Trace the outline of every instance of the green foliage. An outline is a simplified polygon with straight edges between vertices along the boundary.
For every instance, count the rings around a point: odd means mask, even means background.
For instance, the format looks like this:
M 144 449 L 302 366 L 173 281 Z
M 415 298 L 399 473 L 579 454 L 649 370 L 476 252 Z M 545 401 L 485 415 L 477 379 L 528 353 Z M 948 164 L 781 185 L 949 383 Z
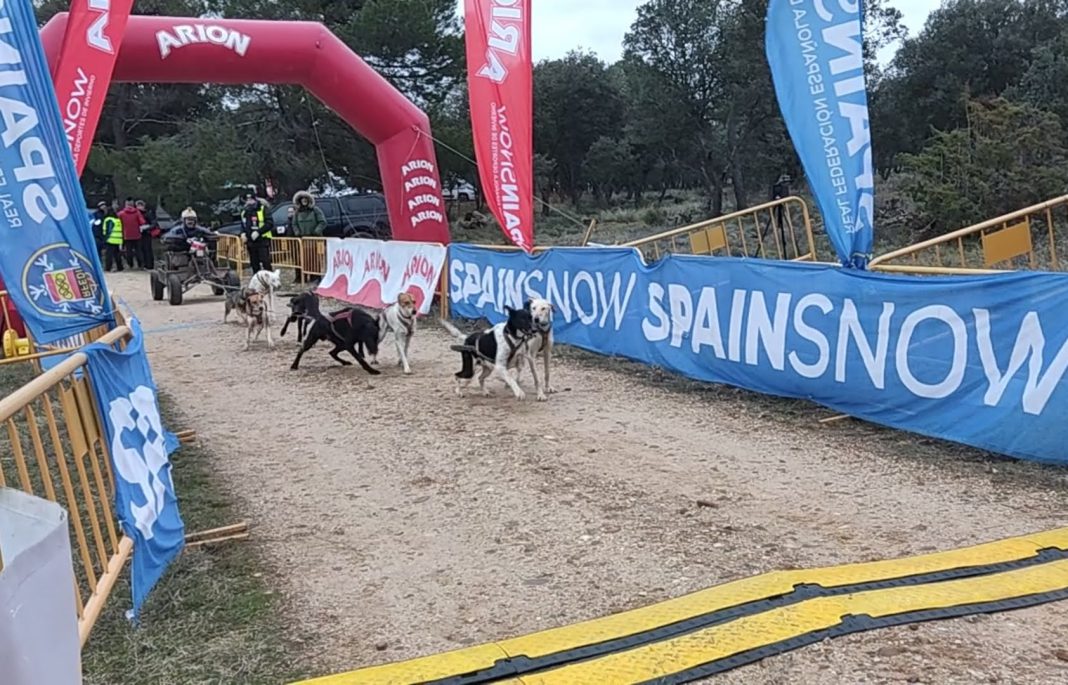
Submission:
M 924 29 L 918 37 L 906 40 L 893 61 L 890 74 L 879 83 L 872 99 L 872 126 L 878 167 L 885 172 L 897 166 L 897 156 L 903 152 L 918 152 L 933 131 L 948 131 L 966 125 L 966 103 L 969 98 L 987 99 L 1004 95 L 1009 88 L 1020 82 L 1031 67 L 1036 52 L 1058 40 L 1065 27 L 1065 9 L 1063 0 L 949 0 L 930 16 Z M 1033 85 L 1029 90 L 1038 95 Z
M 919 203 L 924 218 L 939 233 L 968 225 L 1062 194 L 1068 185 L 1068 151 L 1064 144 L 1064 131 L 1057 116 L 1028 105 L 1020 105 L 999 99 L 986 103 L 972 101 L 968 107 L 970 126 L 946 132 L 938 132 L 919 154 L 902 156 L 906 192 Z
M 591 146 L 602 136 L 614 137 L 621 132 L 623 111 L 622 96 L 610 78 L 606 65 L 593 55 L 579 52 L 572 52 L 562 59 L 541 62 L 534 70 L 534 94 L 535 98 L 534 129 L 535 150 L 553 160 L 554 165 L 553 182 L 559 189 L 577 203 L 590 181 L 584 174 L 584 163 Z

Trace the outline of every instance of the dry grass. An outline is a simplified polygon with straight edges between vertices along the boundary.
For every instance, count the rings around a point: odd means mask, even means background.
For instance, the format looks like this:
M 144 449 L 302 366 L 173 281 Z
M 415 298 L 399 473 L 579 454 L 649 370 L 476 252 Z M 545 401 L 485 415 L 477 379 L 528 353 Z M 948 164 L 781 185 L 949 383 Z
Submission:
M 173 683 L 283 683 L 306 676 L 308 669 L 302 666 L 300 639 L 282 620 L 281 598 L 271 589 L 271 575 L 259 557 L 254 542 L 244 541 L 185 551 L 156 588 L 142 611 L 141 626 L 134 630 L 123 616 L 130 605 L 128 576 L 117 585 L 83 655 L 86 683 L 131 685 Z M 187 532 L 228 525 L 242 519 L 212 468 L 214 457 L 195 445 L 186 445 L 173 456 L 175 485 Z M 173 415 L 166 397 L 162 398 L 164 416 Z
M 129 565 L 115 587 L 83 653 L 83 670 L 86 684 L 115 685 L 282 683 L 307 676 L 311 669 L 302 665 L 301 638 L 282 622 L 281 599 L 271 589 L 271 577 L 252 542 L 230 542 L 219 546 L 185 551 L 153 591 L 143 609 L 140 627 L 135 628 L 124 617 L 131 604 Z M 212 469 L 213 457 L 196 446 L 183 446 L 174 457 L 174 479 L 187 532 L 218 527 L 241 519 Z M 0 368 L 0 395 L 7 395 L 34 376 L 28 363 Z M 13 465 L 8 444 L 0 458 L 10 476 Z M 164 400 L 164 415 L 173 414 Z M 34 477 L 34 488 L 40 490 L 39 479 Z

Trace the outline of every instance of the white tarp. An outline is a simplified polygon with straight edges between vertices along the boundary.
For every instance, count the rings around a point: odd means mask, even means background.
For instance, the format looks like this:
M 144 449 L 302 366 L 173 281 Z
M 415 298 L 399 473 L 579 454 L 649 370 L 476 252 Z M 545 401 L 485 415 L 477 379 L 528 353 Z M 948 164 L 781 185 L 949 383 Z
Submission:
M 59 505 L 15 490 L 0 488 L 0 550 L 4 566 L 0 573 L 0 685 L 78 685 L 82 682 L 73 572 L 67 514 Z

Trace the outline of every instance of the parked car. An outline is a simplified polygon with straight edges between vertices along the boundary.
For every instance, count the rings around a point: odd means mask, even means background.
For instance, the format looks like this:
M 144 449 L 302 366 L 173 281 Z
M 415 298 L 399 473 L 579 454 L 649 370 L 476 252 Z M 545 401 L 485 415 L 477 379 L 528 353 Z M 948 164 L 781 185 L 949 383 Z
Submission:
M 388 240 L 392 237 L 385 198 L 381 193 L 368 193 L 339 196 L 315 197 L 316 205 L 321 209 L 327 222 L 323 237 L 349 237 Z M 292 204 L 291 200 L 272 206 L 271 213 L 276 226 L 285 226 L 288 216 L 288 209 Z M 240 235 L 242 225 L 238 222 L 221 226 L 217 232 L 228 235 Z
M 474 200 L 477 194 L 477 189 L 471 184 L 466 181 L 461 180 L 443 189 L 443 198 L 447 200 L 462 201 L 466 202 Z

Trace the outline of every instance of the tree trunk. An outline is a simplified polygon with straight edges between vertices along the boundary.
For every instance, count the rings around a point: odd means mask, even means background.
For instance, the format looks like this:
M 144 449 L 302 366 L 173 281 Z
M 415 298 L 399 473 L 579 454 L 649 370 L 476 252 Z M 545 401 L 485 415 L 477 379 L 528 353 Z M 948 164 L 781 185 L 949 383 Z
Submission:
M 731 175 L 735 200 L 735 208 L 737 212 L 745 209 L 749 206 L 747 200 L 748 194 L 744 182 L 743 172 L 739 160 L 733 159 L 731 167 Z
M 705 181 L 705 187 L 707 194 L 706 205 L 706 209 L 713 217 L 722 215 L 723 211 L 723 176 L 717 169 L 710 170 L 707 166 L 701 169 L 702 175 Z

